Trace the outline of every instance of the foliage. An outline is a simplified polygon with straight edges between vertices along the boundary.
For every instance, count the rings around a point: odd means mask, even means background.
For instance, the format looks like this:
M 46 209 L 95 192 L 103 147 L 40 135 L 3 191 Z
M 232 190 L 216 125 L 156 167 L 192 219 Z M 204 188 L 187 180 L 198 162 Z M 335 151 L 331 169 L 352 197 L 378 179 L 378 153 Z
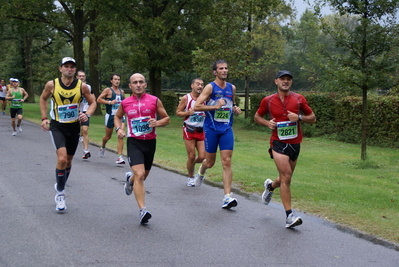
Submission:
M 304 92 L 303 94 L 312 110 L 316 115 L 317 122 L 315 124 L 311 125 L 305 123 L 301 124 L 301 127 L 304 135 L 309 137 L 327 135 L 335 133 L 336 129 L 335 128 L 337 114 L 337 100 L 343 96 L 336 93 L 322 93 L 308 92 Z
M 195 43 L 201 40 L 200 29 L 200 24 L 202 16 L 207 9 L 209 1 L 205 0 L 195 1 L 191 0 L 175 1 L 162 1 L 158 0 L 150 1 L 144 1 L 118 0 L 109 4 L 110 9 L 120 16 L 113 17 L 123 26 L 126 25 L 131 34 L 122 39 L 125 47 L 125 54 L 130 55 L 125 58 L 128 66 L 138 72 L 148 72 L 150 91 L 153 95 L 161 96 L 161 83 L 162 73 L 170 74 L 185 69 L 191 68 L 191 50 Z
M 255 93 L 257 94 L 252 94 L 250 97 L 250 109 L 249 118 L 252 123 L 255 124 L 254 119 L 253 119 L 255 114 L 259 107 L 262 100 L 266 95 L 265 93 Z
M 368 106 L 367 93 L 369 90 L 377 88 L 382 84 L 394 84 L 394 79 L 389 74 L 393 69 L 397 67 L 398 57 L 394 60 L 391 59 L 393 49 L 396 50 L 399 44 L 397 36 L 396 12 L 398 8 L 399 0 L 382 1 L 374 0 L 356 0 L 352 1 L 338 0 L 326 0 L 323 2 L 328 2 L 331 6 L 339 11 L 340 16 L 333 16 L 333 20 L 326 20 L 321 15 L 321 21 L 323 33 L 333 38 L 336 45 L 345 52 L 343 53 L 335 53 L 325 50 L 320 50 L 320 55 L 326 58 L 329 66 L 330 74 L 327 79 L 335 78 L 345 85 L 353 86 L 361 90 L 362 94 L 361 157 L 362 161 L 366 158 L 367 140 Z
M 179 99 L 176 93 L 172 90 L 164 91 L 161 97 L 161 100 L 163 104 L 165 109 L 169 116 L 175 114 L 177 106 L 179 102 Z
M 368 114 L 369 120 L 367 121 L 368 143 L 374 145 L 399 148 L 399 97 L 395 96 L 371 96 L 368 101 Z M 336 107 L 339 107 L 339 112 L 340 116 L 336 118 L 336 136 L 337 140 L 356 144 L 360 143 L 362 116 L 361 112 L 362 108 L 362 99 L 358 97 L 344 97 L 337 100 Z
M 205 79 L 210 80 L 214 77 L 211 71 L 211 64 L 216 60 L 221 58 L 227 61 L 230 67 L 229 76 L 232 79 L 246 75 L 253 76 L 268 68 L 282 56 L 283 40 L 281 36 L 279 21 L 285 18 L 291 13 L 291 9 L 286 5 L 279 1 L 269 0 L 267 2 L 258 0 L 243 1 L 239 0 L 232 1 L 214 1 L 213 7 L 204 19 L 203 27 L 206 37 L 202 45 L 197 47 L 193 52 L 194 56 L 194 69 L 198 73 Z

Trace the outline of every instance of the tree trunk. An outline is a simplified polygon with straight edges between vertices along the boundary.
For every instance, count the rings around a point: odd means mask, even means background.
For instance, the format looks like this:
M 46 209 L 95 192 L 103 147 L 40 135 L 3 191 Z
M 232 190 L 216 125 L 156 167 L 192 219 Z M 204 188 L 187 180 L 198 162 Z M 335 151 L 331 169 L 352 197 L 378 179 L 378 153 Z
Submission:
M 366 154 L 367 146 L 367 138 L 368 118 L 368 111 L 367 92 L 367 88 L 363 88 L 362 107 L 362 127 L 361 131 L 362 131 L 361 150 L 361 160 L 365 160 L 367 157 L 367 152 Z
M 104 39 L 96 34 L 96 24 L 92 22 L 94 22 L 97 16 L 97 10 L 91 10 L 90 13 L 91 21 L 90 26 L 90 33 L 93 33 L 90 35 L 89 56 L 89 65 L 90 83 L 91 87 L 96 99 L 100 95 L 101 87 L 101 76 L 99 71 L 97 67 L 99 63 L 101 55 L 100 43 Z M 96 115 L 101 115 L 102 113 L 101 108 L 101 104 L 97 104 L 95 112 Z
M 76 61 L 76 64 L 77 70 L 84 70 L 84 65 L 85 67 L 84 60 L 85 57 L 83 41 L 84 39 L 85 26 L 84 21 L 84 13 L 83 9 L 76 8 L 75 15 L 76 23 L 73 24 L 74 29 L 73 42 L 74 53 L 74 57 Z
M 245 118 L 248 118 L 249 114 L 249 92 L 250 88 L 249 83 L 250 82 L 249 77 L 247 74 L 245 77 L 245 107 L 244 105 L 245 113 Z
M 151 67 L 149 71 L 149 77 L 150 93 L 160 98 L 162 94 L 161 87 L 161 68 L 159 67 Z
M 33 38 L 29 36 L 24 36 L 24 64 L 25 72 L 26 86 L 24 86 L 24 88 L 28 94 L 28 98 L 26 102 L 33 103 L 35 103 L 35 97 L 33 85 L 32 80 L 33 80 L 32 65 L 32 60 L 31 51 Z

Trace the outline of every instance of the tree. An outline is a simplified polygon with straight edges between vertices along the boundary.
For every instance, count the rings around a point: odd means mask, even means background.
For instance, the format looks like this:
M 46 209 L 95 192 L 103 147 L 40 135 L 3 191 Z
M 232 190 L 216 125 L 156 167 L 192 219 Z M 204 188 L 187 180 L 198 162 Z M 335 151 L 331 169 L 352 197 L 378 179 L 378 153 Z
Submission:
M 399 0 L 352 0 L 348 1 L 340 0 L 322 0 L 322 3 L 327 3 L 338 11 L 339 15 L 335 16 L 332 22 L 325 19 L 320 14 L 323 32 L 333 38 L 336 46 L 345 52 L 340 54 L 325 51 L 324 56 L 328 59 L 327 63 L 330 77 L 334 77 L 344 84 L 350 85 L 361 89 L 362 95 L 362 126 L 361 149 L 361 159 L 366 160 L 368 115 L 367 94 L 370 89 L 374 89 L 386 83 L 392 83 L 392 78 L 389 74 L 397 67 L 397 60 L 392 60 L 391 56 L 392 49 L 398 48 L 398 40 L 396 36 L 398 31 L 397 25 L 395 21 Z M 348 17 L 352 23 L 343 23 L 343 18 L 347 22 Z
M 33 74 L 34 62 L 34 51 L 38 49 L 36 40 L 41 40 L 46 35 L 51 35 L 50 31 L 44 25 L 30 21 L 23 21 L 13 18 L 6 12 L 0 12 L 0 22 L 3 28 L 2 32 L 4 37 L 1 39 L 3 51 L 3 58 L 2 63 L 5 63 L 2 69 L 7 75 L 9 77 L 20 78 L 22 86 L 23 86 L 29 95 L 27 102 L 35 102 L 34 94 L 35 96 Z M 1 11 L 7 11 L 6 6 L 1 6 Z
M 282 57 L 285 39 L 281 38 L 281 27 L 278 22 L 288 17 L 292 11 L 288 6 L 280 1 L 268 0 L 266 4 L 264 0 L 233 0 L 231 1 L 213 1 L 212 11 L 206 16 L 203 27 L 207 37 L 202 46 L 194 51 L 195 56 L 194 61 L 196 70 L 203 77 L 210 79 L 213 77 L 210 71 L 210 65 L 219 58 L 226 60 L 230 66 L 229 77 L 231 79 L 244 77 L 245 83 L 245 117 L 248 117 L 249 101 L 250 81 L 261 72 L 273 65 Z
M 158 97 L 161 96 L 161 83 L 162 73 L 168 74 L 187 69 L 192 69 L 191 64 L 192 58 L 191 51 L 201 37 L 200 24 L 203 12 L 207 9 L 207 5 L 203 4 L 211 1 L 207 0 L 183 0 L 177 1 L 155 0 L 144 1 L 136 0 L 119 0 L 112 3 L 109 8 L 113 10 L 120 16 L 116 17 L 122 28 L 121 18 L 129 22 L 128 29 L 132 34 L 131 38 L 127 41 L 129 45 L 126 52 L 130 55 L 127 62 L 131 69 L 143 72 L 148 71 L 150 92 Z

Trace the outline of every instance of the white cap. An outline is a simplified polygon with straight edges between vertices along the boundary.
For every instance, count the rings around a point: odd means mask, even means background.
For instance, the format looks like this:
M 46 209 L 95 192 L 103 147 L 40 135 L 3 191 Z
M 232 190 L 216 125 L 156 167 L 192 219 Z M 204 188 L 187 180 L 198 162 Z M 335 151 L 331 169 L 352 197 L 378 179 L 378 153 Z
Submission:
M 74 59 L 71 57 L 66 57 L 62 58 L 62 59 L 60 63 L 60 66 L 64 65 L 65 63 L 70 62 L 74 63 L 76 66 L 76 62 L 75 59 Z

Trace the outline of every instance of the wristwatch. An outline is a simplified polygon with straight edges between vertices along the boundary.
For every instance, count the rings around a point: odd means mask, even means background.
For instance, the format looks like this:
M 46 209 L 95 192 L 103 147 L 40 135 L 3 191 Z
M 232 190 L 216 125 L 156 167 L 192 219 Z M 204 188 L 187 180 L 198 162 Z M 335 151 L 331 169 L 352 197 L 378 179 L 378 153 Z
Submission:
M 298 120 L 301 121 L 302 119 L 302 115 L 300 113 L 298 116 Z
M 115 132 L 118 132 L 119 128 L 120 129 L 122 128 L 118 127 L 115 129 Z

